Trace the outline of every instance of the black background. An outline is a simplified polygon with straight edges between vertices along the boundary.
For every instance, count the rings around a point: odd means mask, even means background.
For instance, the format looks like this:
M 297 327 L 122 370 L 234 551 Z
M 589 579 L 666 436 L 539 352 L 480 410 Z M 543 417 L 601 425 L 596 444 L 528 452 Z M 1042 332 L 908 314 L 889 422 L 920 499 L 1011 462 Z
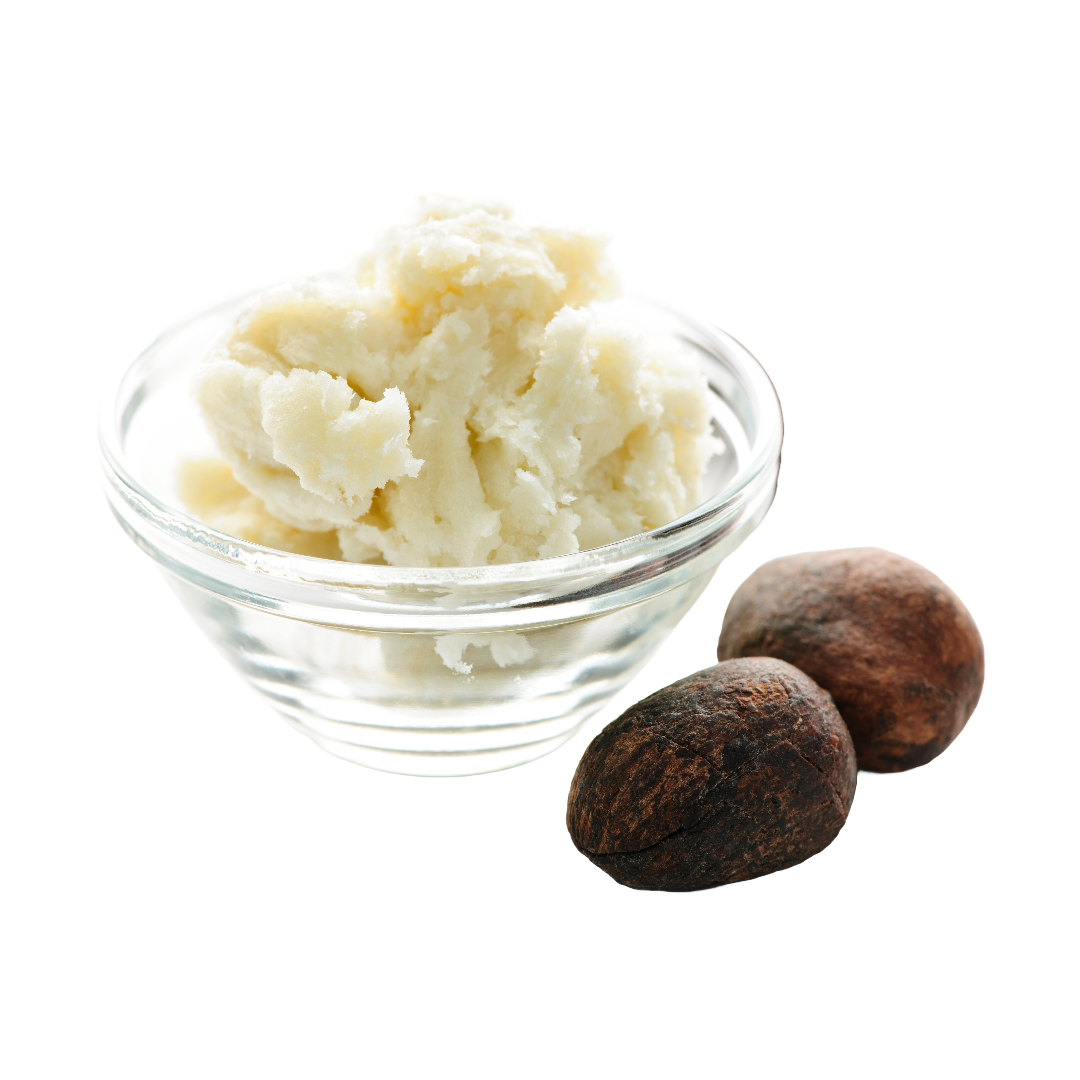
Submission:
M 970 605 L 985 634 L 994 593 L 984 563 L 989 517 L 986 469 L 996 443 L 971 374 L 984 363 L 968 331 L 981 312 L 970 293 L 962 212 L 865 179 L 861 188 L 751 176 L 728 178 L 701 166 L 692 177 L 582 161 L 539 178 L 524 166 L 500 165 L 461 171 L 429 164 L 372 179 L 373 168 L 301 177 L 228 157 L 177 173 L 163 159 L 137 178 L 124 173 L 95 203 L 78 208 L 86 271 L 95 270 L 92 382 L 123 343 L 168 312 L 380 217 L 416 185 L 499 191 L 540 212 L 605 221 L 619 230 L 622 260 L 639 281 L 702 312 L 744 342 L 769 371 L 784 407 L 785 438 L 778 496 L 764 525 L 727 563 L 655 664 L 579 737 L 543 761 L 504 773 L 460 780 L 421 780 L 365 771 L 322 754 L 248 696 L 194 632 L 139 552 L 124 539 L 98 499 L 92 513 L 98 562 L 125 633 L 108 632 L 91 651 L 115 713 L 101 725 L 114 759 L 104 782 L 110 843 L 190 882 L 258 882 L 290 889 L 305 881 L 320 909 L 337 910 L 342 896 L 392 904 L 403 895 L 548 908 L 553 912 L 609 912 L 723 912 L 752 922 L 763 905 L 795 910 L 807 904 L 905 908 L 903 935 L 918 936 L 936 920 L 936 896 L 975 893 L 983 874 L 978 796 L 995 702 L 991 692 L 959 741 L 931 765 L 898 778 L 861 778 L 850 821 L 833 846 L 803 866 L 736 888 L 685 897 L 638 894 L 618 887 L 571 848 L 564 822 L 567 787 L 581 751 L 603 723 L 646 694 L 711 662 L 727 597 L 746 573 L 773 554 L 874 543 L 914 557 L 944 577 Z

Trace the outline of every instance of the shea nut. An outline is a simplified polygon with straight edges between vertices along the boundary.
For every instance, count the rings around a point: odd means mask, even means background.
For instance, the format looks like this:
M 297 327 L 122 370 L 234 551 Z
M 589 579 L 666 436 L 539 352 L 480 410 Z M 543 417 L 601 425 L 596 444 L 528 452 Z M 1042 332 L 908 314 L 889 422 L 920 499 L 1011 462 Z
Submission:
M 972 617 L 956 595 L 938 578 L 915 562 L 879 549 L 863 548 L 793 555 L 764 564 L 738 588 L 727 609 L 717 651 L 718 660 L 754 656 L 771 656 L 794 664 L 830 693 L 852 735 L 861 768 L 882 772 L 901 771 L 925 764 L 944 751 L 962 730 L 980 698 L 984 671 L 983 643 Z
M 857 769 L 851 738 L 829 696 L 807 676 L 782 660 L 758 658 L 733 660 L 705 669 L 644 699 L 606 727 L 587 748 L 573 779 L 567 807 L 567 826 L 577 849 L 621 884 L 642 890 L 691 891 L 742 881 L 793 866 L 827 847 L 844 825 L 854 795 Z

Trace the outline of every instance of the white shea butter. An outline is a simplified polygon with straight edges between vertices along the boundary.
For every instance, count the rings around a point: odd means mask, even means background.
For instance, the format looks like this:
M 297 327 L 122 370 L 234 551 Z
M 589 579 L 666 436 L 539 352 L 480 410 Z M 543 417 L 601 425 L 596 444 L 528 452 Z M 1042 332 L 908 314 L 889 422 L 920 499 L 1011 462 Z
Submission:
M 183 487 L 188 506 L 215 527 L 284 550 L 402 566 L 469 566 L 537 559 L 600 546 L 664 524 L 697 505 L 704 466 L 712 452 L 704 381 L 691 359 L 607 321 L 591 302 L 614 294 L 601 242 L 579 233 L 527 227 L 503 212 L 479 207 L 444 207 L 386 235 L 352 280 L 316 279 L 269 291 L 248 308 L 198 370 L 193 390 L 232 476 L 205 462 L 188 469 Z M 467 643 L 448 643 L 457 664 Z

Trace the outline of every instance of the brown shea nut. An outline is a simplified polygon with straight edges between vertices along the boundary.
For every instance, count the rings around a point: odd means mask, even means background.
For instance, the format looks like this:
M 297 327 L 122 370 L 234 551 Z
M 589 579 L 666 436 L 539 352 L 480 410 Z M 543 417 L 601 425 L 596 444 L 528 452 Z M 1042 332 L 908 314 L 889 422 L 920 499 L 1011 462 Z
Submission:
M 827 693 L 802 672 L 781 660 L 755 658 L 726 661 L 675 683 L 639 702 L 602 730 L 585 751 L 574 776 L 568 800 L 567 825 L 576 848 L 620 883 L 638 889 L 692 891 L 746 880 L 796 865 L 828 846 L 845 823 L 855 791 L 857 768 L 850 735 Z
M 919 564 L 880 549 L 866 548 L 794 555 L 764 564 L 739 587 L 727 608 L 717 651 L 718 659 L 753 656 L 775 656 L 797 666 L 831 694 L 850 731 L 861 768 L 881 772 L 904 771 L 924 764 L 943 752 L 963 728 L 979 700 L 985 670 L 981 638 L 969 611 L 943 582 Z

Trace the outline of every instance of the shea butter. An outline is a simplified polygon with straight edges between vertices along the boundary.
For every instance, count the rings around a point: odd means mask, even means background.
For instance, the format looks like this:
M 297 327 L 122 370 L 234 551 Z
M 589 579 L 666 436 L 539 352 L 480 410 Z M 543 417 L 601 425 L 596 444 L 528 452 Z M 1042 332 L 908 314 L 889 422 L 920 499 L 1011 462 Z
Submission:
M 194 394 L 225 462 L 188 465 L 183 495 L 192 511 L 222 531 L 284 550 L 400 566 L 472 566 L 539 559 L 604 545 L 667 523 L 697 505 L 704 465 L 713 452 L 705 385 L 692 356 L 621 326 L 598 303 L 616 294 L 602 242 L 582 233 L 530 227 L 497 207 L 430 205 L 415 223 L 390 231 L 350 278 L 314 278 L 267 292 L 248 308 L 198 368 Z M 454 664 L 468 643 L 453 643 Z

